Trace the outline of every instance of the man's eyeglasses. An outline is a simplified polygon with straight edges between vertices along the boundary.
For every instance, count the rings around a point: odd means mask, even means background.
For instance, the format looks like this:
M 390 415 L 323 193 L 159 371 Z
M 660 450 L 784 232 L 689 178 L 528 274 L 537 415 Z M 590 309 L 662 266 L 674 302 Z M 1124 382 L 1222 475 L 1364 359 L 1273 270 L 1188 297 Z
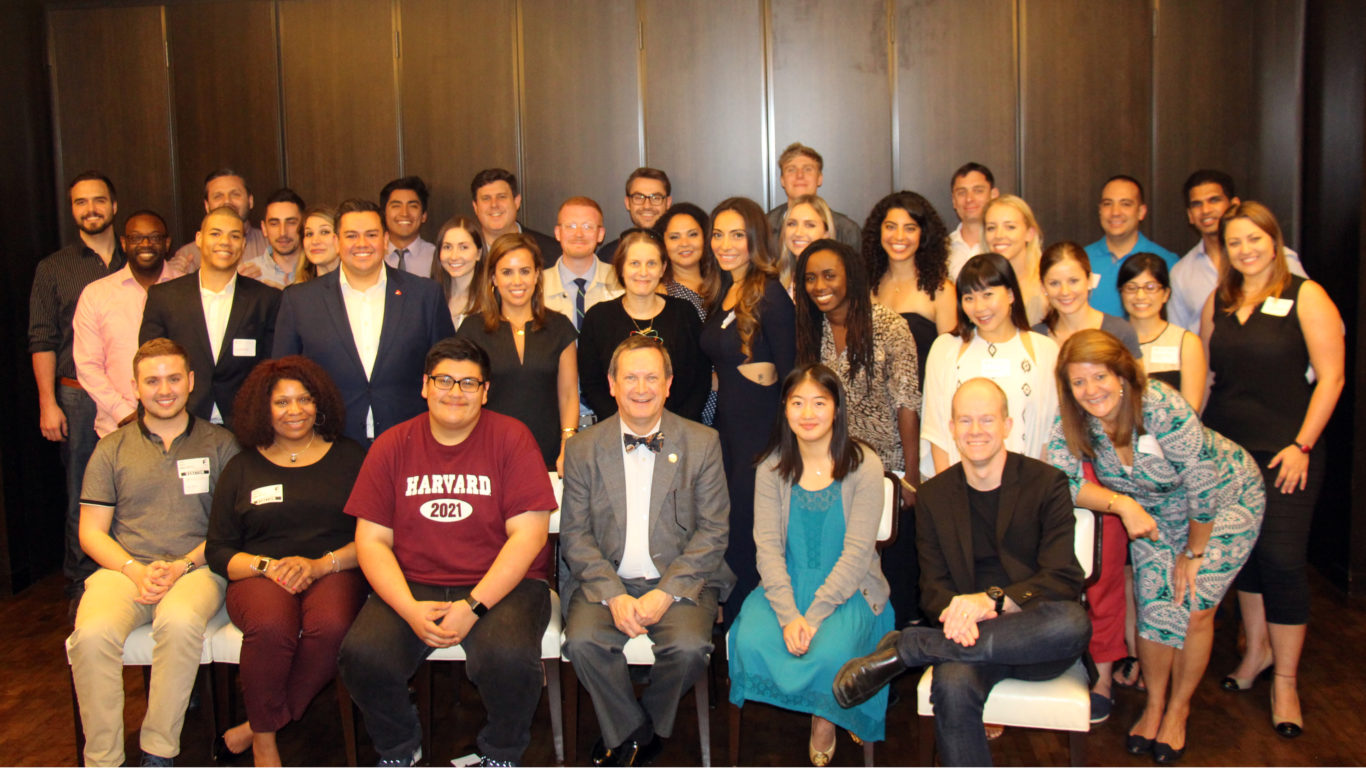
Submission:
M 648 195 L 641 193 L 632 193 L 630 196 L 631 201 L 637 205 L 643 204 L 647 201 L 655 205 L 661 205 L 667 197 L 662 194 L 656 193 Z
M 458 379 L 451 376 L 442 374 L 443 375 L 428 375 L 427 380 L 439 391 L 450 391 L 457 383 L 462 392 L 469 393 L 477 392 L 484 384 L 483 380 L 472 377 L 466 377 Z
M 145 242 L 149 243 L 155 246 L 159 246 L 168 240 L 168 235 L 157 233 L 151 234 L 126 234 L 122 237 L 128 245 L 135 246 Z

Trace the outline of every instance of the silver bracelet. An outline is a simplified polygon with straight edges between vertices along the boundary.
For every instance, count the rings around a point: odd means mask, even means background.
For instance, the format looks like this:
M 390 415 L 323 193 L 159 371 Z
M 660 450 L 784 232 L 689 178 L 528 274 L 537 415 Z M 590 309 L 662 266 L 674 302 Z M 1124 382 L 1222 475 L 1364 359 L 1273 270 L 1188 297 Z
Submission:
M 329 550 L 327 553 L 331 560 L 332 566 L 331 573 L 336 574 L 339 570 L 339 561 L 334 552 Z

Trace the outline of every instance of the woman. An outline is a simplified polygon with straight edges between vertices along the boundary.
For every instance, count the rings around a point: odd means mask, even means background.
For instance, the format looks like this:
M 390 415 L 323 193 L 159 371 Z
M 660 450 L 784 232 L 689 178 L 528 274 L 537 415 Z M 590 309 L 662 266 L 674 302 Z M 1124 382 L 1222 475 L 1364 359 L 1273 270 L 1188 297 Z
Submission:
M 1130 730 L 1126 745 L 1130 754 L 1150 753 L 1157 764 L 1171 764 L 1181 757 L 1188 743 L 1186 725 L 1192 696 L 1208 662 L 1213 633 L 1213 615 L 1224 592 L 1249 555 L 1260 527 L 1265 497 L 1260 475 L 1250 456 L 1234 442 L 1204 426 L 1185 399 L 1161 382 L 1148 382 L 1136 358 L 1116 338 L 1100 330 L 1082 330 L 1071 337 L 1060 352 L 1055 372 L 1061 418 L 1050 435 L 1050 460 L 1068 474 L 1076 505 L 1119 516 L 1129 535 L 1138 601 L 1139 657 L 1148 699 L 1142 715 Z M 1082 462 L 1091 462 L 1097 481 L 1085 479 Z
M 754 463 L 765 444 L 765 435 L 780 409 L 779 384 L 795 363 L 794 304 L 778 280 L 767 221 L 760 205 L 746 198 L 728 198 L 712 211 L 709 255 L 732 281 L 710 312 L 699 341 L 716 374 L 718 391 L 716 427 L 720 434 L 731 505 L 729 542 L 726 560 L 738 577 L 731 605 L 738 605 L 759 580 L 754 558 L 753 521 Z
M 979 376 L 993 379 L 1006 393 L 1013 426 L 1006 440 L 1006 449 L 1039 459 L 1046 455 L 1048 435 L 1057 413 L 1057 393 L 1051 378 L 1058 347 L 1052 340 L 1029 329 L 1021 289 L 1011 265 L 1001 253 L 986 253 L 971 257 L 960 272 L 956 285 L 959 301 L 957 333 L 938 336 L 924 365 L 927 369 L 921 423 L 921 472 L 926 477 L 939 473 L 959 460 L 957 449 L 948 429 L 952 396 L 961 382 Z
M 713 258 L 706 257 L 705 239 L 710 233 L 708 216 L 698 206 L 686 202 L 673 205 L 655 222 L 654 228 L 665 244 L 667 261 L 662 284 L 667 295 L 690 301 L 701 320 L 705 324 L 709 308 L 714 304 L 721 289 L 721 273 Z M 708 393 L 703 407 L 701 422 L 709 426 L 714 425 L 716 409 L 716 392 L 713 387 Z M 711 378 L 709 369 L 706 374 Z
M 338 243 L 335 231 L 336 217 L 335 209 L 328 206 L 315 206 L 305 211 L 302 238 L 305 262 L 296 272 L 294 283 L 301 283 L 331 271 L 339 265 Z
M 235 399 L 233 429 L 244 450 L 226 465 L 216 486 L 206 547 L 206 559 L 213 571 L 229 580 L 226 602 L 231 621 L 243 631 L 240 671 L 248 720 L 222 734 L 215 746 L 215 758 L 251 749 L 257 766 L 282 764 L 275 734 L 285 725 L 301 718 L 315 695 L 335 677 L 339 646 L 361 605 L 368 587 L 357 566 L 353 520 L 343 510 L 365 455 L 363 447 L 341 435 L 346 414 L 340 395 L 324 370 L 302 355 L 261 362 L 244 381 Z
M 1002 195 L 988 202 L 983 215 L 985 240 L 991 251 L 1003 255 L 1010 263 L 1020 285 L 1026 317 L 1031 326 L 1043 321 L 1047 308 L 1047 302 L 1040 290 L 1039 265 L 1041 254 L 1043 235 L 1030 206 L 1022 199 L 1013 195 Z
M 1142 362 L 1147 376 L 1165 383 L 1179 391 L 1197 412 L 1201 410 L 1205 393 L 1208 366 L 1202 344 L 1197 336 L 1167 321 L 1167 303 L 1171 296 L 1171 284 L 1166 261 L 1152 253 L 1135 253 L 1124 260 L 1117 273 L 1117 285 L 1127 316 L 1137 335 L 1142 353 Z
M 1090 305 L 1089 300 L 1093 277 L 1089 258 L 1082 247 L 1070 241 L 1063 241 L 1049 246 L 1040 257 L 1039 269 L 1043 291 L 1049 305 L 1043 321 L 1033 327 L 1034 331 L 1047 335 L 1060 346 L 1078 331 L 1089 328 L 1103 330 L 1119 339 L 1135 357 L 1141 357 L 1141 350 L 1135 330 L 1125 320 L 1100 311 Z
M 796 260 L 810 243 L 823 238 L 832 237 L 835 229 L 832 211 L 826 202 L 815 194 L 797 196 L 791 201 L 784 216 L 781 234 L 781 249 L 779 259 L 779 278 L 791 297 L 795 297 L 796 283 L 800 282 L 800 277 L 795 268 Z
M 647 336 L 663 344 L 673 362 L 673 377 L 665 405 L 669 411 L 694 421 L 699 420 L 711 386 L 709 366 L 704 362 L 698 344 L 702 323 L 694 309 L 684 300 L 662 295 L 658 291 L 665 264 L 663 245 L 653 230 L 633 228 L 623 232 L 613 257 L 613 270 L 625 291 L 621 297 L 595 304 L 584 316 L 579 338 L 577 354 L 581 396 L 600 421 L 617 412 L 617 403 L 610 390 L 607 373 L 614 352 L 621 341 L 633 335 Z
M 1289 274 L 1280 227 L 1269 209 L 1255 201 L 1244 201 L 1229 208 L 1220 222 L 1220 238 L 1227 258 L 1220 285 L 1204 306 L 1201 328 L 1214 378 L 1205 412 L 1206 421 L 1249 450 L 1263 474 L 1268 491 L 1267 516 L 1255 551 L 1236 582 L 1247 646 L 1239 666 L 1221 683 L 1226 690 L 1248 690 L 1258 675 L 1274 664 L 1271 710 L 1276 732 L 1289 739 L 1299 735 L 1303 726 L 1296 676 L 1308 618 L 1309 591 L 1305 569 L 1309 528 L 1324 475 L 1325 450 L 1317 445 L 1344 385 L 1344 328 L 1338 309 L 1319 284 Z
M 479 290 L 485 279 L 480 258 L 483 248 L 483 239 L 481 229 L 476 220 L 458 215 L 444 223 L 437 237 L 437 258 L 432 262 L 431 276 L 442 288 L 452 319 L 454 327 L 458 329 L 466 316 L 477 313 Z
M 503 235 L 492 242 L 487 259 L 488 278 L 481 285 L 480 313 L 466 317 L 455 335 L 471 339 L 490 355 L 491 379 L 486 405 L 489 409 L 521 420 L 532 432 L 547 467 L 563 473 L 563 442 L 576 433 L 579 416 L 578 376 L 574 326 L 563 314 L 545 309 L 540 276 L 543 266 L 539 247 L 532 236 L 520 232 Z
M 823 364 L 809 364 L 792 371 L 784 380 L 782 399 L 785 411 L 775 420 L 762 464 L 757 469 L 754 534 L 763 585 L 748 596 L 729 635 L 730 701 L 740 707 L 748 699 L 813 714 L 808 755 L 814 766 L 828 765 L 835 750 L 837 725 L 866 740 L 884 740 L 888 688 L 851 710 L 839 707 L 831 693 L 835 673 L 848 658 L 870 652 L 896 622 L 888 603 L 889 587 L 881 572 L 875 541 L 883 504 L 882 465 L 875 452 L 848 435 L 848 417 L 840 378 Z
M 915 341 L 918 360 L 924 361 L 934 340 L 939 334 L 952 332 L 957 323 L 955 291 L 948 274 L 948 234 L 944 224 L 930 202 L 916 192 L 901 191 L 884 197 L 869 214 L 863 229 L 863 260 L 869 271 L 875 300 L 905 318 Z M 922 364 L 919 373 L 919 383 L 923 390 L 925 372 Z

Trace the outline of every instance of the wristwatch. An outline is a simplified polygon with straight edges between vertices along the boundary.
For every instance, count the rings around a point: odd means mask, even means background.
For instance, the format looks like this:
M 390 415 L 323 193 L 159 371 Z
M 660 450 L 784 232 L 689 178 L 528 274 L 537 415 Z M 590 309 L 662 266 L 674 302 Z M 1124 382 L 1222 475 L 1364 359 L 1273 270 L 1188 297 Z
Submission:
M 471 595 L 467 595 L 464 600 L 469 606 L 472 612 L 478 617 L 482 617 L 487 613 L 489 609 Z
M 1204 556 L 1203 552 L 1198 554 L 1194 552 L 1188 545 L 1184 551 L 1183 555 L 1188 559 L 1193 560 L 1201 558 Z
M 1003 612 L 1006 593 L 1000 587 L 992 586 L 987 588 L 986 592 L 987 596 L 995 601 L 995 611 L 999 614 Z
M 254 563 L 249 566 L 251 570 L 262 576 L 266 575 L 267 570 L 272 562 L 271 558 L 265 556 L 261 556 L 256 559 Z

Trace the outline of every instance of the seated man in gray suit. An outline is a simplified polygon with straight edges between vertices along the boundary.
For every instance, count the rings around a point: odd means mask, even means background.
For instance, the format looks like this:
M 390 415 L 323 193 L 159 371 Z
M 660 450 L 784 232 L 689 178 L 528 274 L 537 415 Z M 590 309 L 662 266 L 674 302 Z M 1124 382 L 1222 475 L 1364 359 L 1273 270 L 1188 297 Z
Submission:
M 734 584 L 734 576 L 723 560 L 728 534 L 729 501 L 718 436 L 713 430 L 663 410 L 672 380 L 672 364 L 664 347 L 649 337 L 633 335 L 617 347 L 607 372 L 619 412 L 572 439 L 566 444 L 559 544 L 570 573 L 562 585 L 568 599 L 565 652 L 593 700 L 602 734 L 592 753 L 594 765 L 646 765 L 656 757 L 673 728 L 679 698 L 706 667 L 718 602 Z M 655 644 L 651 681 L 637 702 L 622 649 L 629 638 L 648 633 Z

